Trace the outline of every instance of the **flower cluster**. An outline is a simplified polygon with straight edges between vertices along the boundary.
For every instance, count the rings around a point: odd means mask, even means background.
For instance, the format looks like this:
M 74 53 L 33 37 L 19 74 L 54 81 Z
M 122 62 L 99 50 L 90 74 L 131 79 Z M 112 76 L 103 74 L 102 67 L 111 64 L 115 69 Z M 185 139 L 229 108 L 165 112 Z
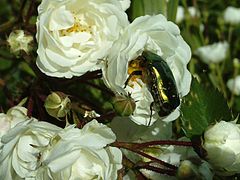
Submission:
M 229 8 L 223 3 L 205 3 L 198 1 L 170 1 L 166 0 L 153 2 L 142 0 L 59 0 L 20 1 L 19 17 L 15 17 L 18 8 L 11 4 L 6 13 L 10 21 L 0 25 L 0 31 L 10 35 L 6 39 L 0 34 L 1 43 L 7 47 L 0 47 L 0 77 L 0 108 L 0 171 L 0 180 L 24 179 L 51 180 L 100 179 L 104 180 L 127 179 L 218 179 L 228 175 L 230 180 L 237 178 L 240 171 L 240 127 L 238 121 L 240 86 L 240 65 L 238 57 L 240 51 L 239 36 L 240 11 L 237 0 L 229 1 Z M 16 104 L 22 97 L 26 97 L 17 106 Z
M 38 55 L 37 64 L 41 71 L 50 76 L 71 78 L 73 76 L 79 76 L 94 69 L 102 68 L 106 85 L 117 94 L 127 96 L 129 93 L 136 103 L 136 110 L 131 114 L 131 119 L 138 124 L 148 125 L 160 118 L 155 109 L 149 108 L 153 102 L 153 98 L 142 78 L 138 78 L 126 85 L 127 80 L 129 76 L 128 71 L 128 65 L 130 61 L 136 59 L 145 51 L 150 51 L 155 53 L 162 57 L 167 63 L 171 70 L 175 79 L 178 92 L 182 98 L 190 91 L 191 76 L 187 68 L 191 55 L 190 49 L 181 36 L 179 28 L 173 23 L 167 20 L 163 15 L 149 16 L 143 16 L 136 19 L 130 24 L 127 20 L 127 16 L 124 11 L 129 5 L 129 1 L 119 1 L 122 3 L 113 0 L 103 1 L 97 1 L 91 0 L 82 2 L 82 1 L 75 1 L 58 2 L 52 1 L 43 1 L 38 9 L 39 15 L 37 24 L 38 30 L 37 36 L 38 44 Z M 160 117 L 166 121 L 171 121 L 175 119 L 180 115 L 178 109 L 166 117 Z
M 106 146 L 116 140 L 115 134 L 105 125 L 101 124 L 94 120 L 85 125 L 81 130 L 72 125 L 63 129 L 47 122 L 39 121 L 34 118 L 30 118 L 25 114 L 27 109 L 17 106 L 9 110 L 7 114 L 1 114 L 0 118 L 1 126 L 1 142 L 2 144 L 0 150 L 0 179 L 6 180 L 23 178 L 27 179 L 30 178 L 42 180 L 49 179 L 63 179 L 60 177 L 65 177 L 67 179 L 73 179 L 77 178 L 86 179 L 90 179 L 94 178 L 101 179 L 117 179 L 117 172 L 121 167 L 122 156 L 121 152 L 118 148 Z

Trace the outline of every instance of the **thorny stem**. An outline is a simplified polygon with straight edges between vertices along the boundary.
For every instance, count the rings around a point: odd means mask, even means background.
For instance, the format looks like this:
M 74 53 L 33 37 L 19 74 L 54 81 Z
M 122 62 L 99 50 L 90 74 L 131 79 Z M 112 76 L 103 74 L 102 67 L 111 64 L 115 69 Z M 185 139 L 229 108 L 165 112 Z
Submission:
M 178 141 L 180 142 L 174 141 L 150 141 L 152 142 L 142 143 L 134 143 L 118 142 L 114 142 L 112 145 L 119 148 L 123 148 L 129 150 L 138 154 L 149 159 L 166 167 L 173 170 L 175 170 L 178 168 L 175 166 L 158 159 L 147 154 L 141 151 L 143 149 L 150 146 L 163 145 L 170 145 L 187 146 L 192 146 L 192 143 L 190 142 L 186 142 Z
M 160 164 L 161 165 L 162 165 L 170 169 L 177 170 L 177 167 L 171 164 L 165 162 L 152 156 L 148 155 L 148 154 L 138 150 L 128 149 L 140 155 L 153 161 Z
M 137 149 L 142 149 L 146 148 L 150 146 L 165 145 L 174 145 L 178 146 L 191 147 L 193 146 L 192 142 L 188 141 L 182 141 L 166 140 L 161 140 L 157 141 L 153 141 L 141 143 L 135 143 L 119 142 L 115 142 L 114 145 L 120 146 L 124 146 L 124 147 L 128 146 L 129 147 L 133 147 Z
M 136 179 L 140 180 L 144 180 L 147 179 L 137 167 L 136 164 L 129 159 L 124 155 L 123 156 L 123 162 L 122 162 L 124 166 L 124 168 L 128 168 L 125 170 L 126 169 L 122 169 L 122 171 L 120 173 L 119 180 L 124 176 L 124 171 L 128 171 L 126 170 L 130 169 L 135 173 L 136 177 Z
M 161 174 L 166 174 L 171 176 L 175 176 L 176 174 L 176 170 L 165 169 L 161 168 L 151 165 L 149 165 L 153 162 L 139 162 L 141 163 L 137 163 L 135 166 L 135 168 L 144 169 L 150 170 Z

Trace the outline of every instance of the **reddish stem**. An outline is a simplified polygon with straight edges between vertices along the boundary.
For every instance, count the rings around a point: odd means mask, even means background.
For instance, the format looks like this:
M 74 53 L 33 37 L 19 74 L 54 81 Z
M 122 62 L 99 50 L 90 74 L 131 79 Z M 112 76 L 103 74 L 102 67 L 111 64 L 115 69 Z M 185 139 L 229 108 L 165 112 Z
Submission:
M 164 145 L 172 145 L 181 146 L 188 147 L 192 147 L 192 142 L 188 141 L 182 141 L 166 140 L 162 140 L 158 141 L 153 141 L 141 143 L 133 143 L 137 145 L 135 146 L 138 146 L 138 148 L 144 148 L 149 146 Z
M 27 114 L 27 116 L 30 117 L 32 117 L 33 105 L 34 103 L 32 95 L 30 95 L 27 106 L 27 111 L 28 109 Z
M 126 147 L 126 146 L 130 148 L 131 147 L 135 148 L 136 149 L 142 149 L 146 148 L 150 146 L 165 145 L 174 145 L 178 146 L 191 147 L 193 146 L 192 142 L 188 141 L 182 141 L 166 140 L 161 140 L 157 141 L 153 141 L 141 143 L 135 143 L 121 142 L 117 142 L 113 143 L 118 145 L 116 146 L 122 146 Z
M 151 160 L 164 166 L 171 169 L 176 170 L 177 168 L 177 167 L 171 164 L 165 162 L 161 160 L 147 154 L 141 151 L 140 152 L 138 145 L 141 143 L 128 143 L 120 142 L 116 142 L 112 144 L 113 146 L 126 149 L 136 153 Z
M 136 166 L 141 169 L 145 169 L 149 170 L 162 174 L 166 174 L 170 176 L 175 176 L 176 174 L 176 170 L 164 169 L 153 166 L 147 165 L 145 166 Z

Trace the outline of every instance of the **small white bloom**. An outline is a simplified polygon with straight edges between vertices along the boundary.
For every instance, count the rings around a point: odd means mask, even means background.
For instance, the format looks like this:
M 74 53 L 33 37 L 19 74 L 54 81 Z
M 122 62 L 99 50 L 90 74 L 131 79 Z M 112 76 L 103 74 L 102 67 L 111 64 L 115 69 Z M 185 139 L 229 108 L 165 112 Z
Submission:
M 136 103 L 136 107 L 135 111 L 131 117 L 132 120 L 138 124 L 148 125 L 149 123 L 151 114 L 150 105 L 153 101 L 151 94 L 144 83 L 138 78 L 130 84 L 125 87 L 125 84 L 129 76 L 128 71 L 128 65 L 131 60 L 135 60 L 137 57 L 141 56 L 142 52 L 147 50 L 155 53 L 162 57 L 165 60 L 172 71 L 176 82 L 177 88 L 181 97 L 186 95 L 190 89 L 191 77 L 190 72 L 186 69 L 191 56 L 191 52 L 190 48 L 182 38 L 178 26 L 171 22 L 166 20 L 166 18 L 162 15 L 157 15 L 155 16 L 143 16 L 135 19 L 125 30 L 120 37 L 114 44 L 107 59 L 106 66 L 103 70 L 103 74 L 106 85 L 112 89 L 115 92 L 126 95 L 130 93 Z M 170 121 L 174 120 L 179 116 L 179 112 L 176 110 L 171 115 L 161 119 L 164 119 Z M 153 111 L 150 125 L 159 118 L 159 117 L 155 111 Z
M 235 25 L 240 23 L 240 8 L 237 8 L 229 6 L 229 8 L 228 6 L 224 12 L 224 20 L 225 22 L 230 24 Z
M 229 79 L 227 83 L 227 88 L 228 86 L 229 90 L 233 92 L 233 94 L 238 95 L 240 95 L 240 76 L 237 76 L 233 79 Z
M 199 56 L 201 60 L 207 64 L 214 63 L 218 63 L 223 61 L 227 57 L 228 47 L 229 49 L 229 44 L 226 42 L 220 42 L 209 45 L 203 46 L 197 49 L 195 53 L 195 54 Z
M 227 175 L 238 173 L 240 172 L 240 129 L 238 125 L 233 122 L 229 122 L 221 121 L 210 127 L 205 131 L 204 136 L 204 141 L 203 146 L 204 148 L 207 152 L 207 157 L 208 161 L 215 169 L 224 174 Z
M 201 16 L 200 15 L 199 11 L 194 7 L 192 6 L 193 7 L 188 7 L 188 11 L 190 15 L 192 18 L 197 17 Z
M 19 55 L 19 54 L 21 50 L 26 52 L 28 54 L 31 49 L 32 48 L 30 44 L 33 40 L 33 37 L 30 35 L 26 35 L 23 30 L 16 30 L 11 32 L 7 40 L 8 44 L 9 42 L 11 52 L 15 54 L 15 55 Z
M 178 6 L 177 11 L 176 17 L 176 21 L 177 23 L 181 23 L 186 17 L 185 15 L 185 11 L 183 7 L 182 6 Z M 195 18 L 200 16 L 200 12 L 194 7 L 188 7 L 188 11 L 191 18 Z
M 41 157 L 43 149 L 48 146 L 51 140 L 54 136 L 61 128 L 46 122 L 38 122 L 36 119 L 32 118 L 31 119 L 19 123 L 13 128 L 8 131 L 2 138 L 3 147 L 0 156 L 0 179 L 3 180 L 15 179 L 26 178 L 34 178 L 36 171 L 41 164 Z
M 113 132 L 105 125 L 98 123 L 95 119 L 87 124 L 81 129 L 74 128 L 74 126 L 70 126 L 64 129 L 59 135 L 59 139 L 52 147 L 52 148 L 46 157 L 43 163 L 44 166 L 38 171 L 37 180 L 54 179 L 59 179 L 61 177 L 71 180 L 78 179 L 117 179 L 117 171 L 122 167 L 121 163 L 122 159 L 122 155 L 121 151 L 117 148 L 113 147 L 108 147 L 107 145 L 115 141 L 116 138 Z
M 50 76 L 71 78 L 73 76 L 80 76 L 90 70 L 97 69 L 97 66 L 106 55 L 113 43 L 118 37 L 121 30 L 128 25 L 127 15 L 122 8 L 121 3 L 117 0 L 70 0 L 64 1 L 60 0 L 43 0 L 38 9 L 37 31 L 38 51 L 37 65 L 42 72 Z
M 176 19 L 176 23 L 178 23 L 182 22 L 185 16 L 184 15 L 184 8 L 182 6 L 178 6 L 177 10 Z

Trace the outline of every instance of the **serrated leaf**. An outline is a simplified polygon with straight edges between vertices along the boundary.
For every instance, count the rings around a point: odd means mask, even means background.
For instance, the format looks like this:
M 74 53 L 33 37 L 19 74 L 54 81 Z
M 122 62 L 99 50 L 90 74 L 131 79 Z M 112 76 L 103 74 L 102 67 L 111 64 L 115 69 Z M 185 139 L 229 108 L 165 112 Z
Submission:
M 201 135 L 208 126 L 212 123 L 222 120 L 228 121 L 232 119 L 232 115 L 226 101 L 223 96 L 219 91 L 212 87 L 206 87 L 202 84 L 201 84 L 195 79 L 193 79 L 191 88 L 191 92 L 185 97 L 181 106 L 181 119 L 184 131 L 186 135 L 190 138 L 195 135 Z

